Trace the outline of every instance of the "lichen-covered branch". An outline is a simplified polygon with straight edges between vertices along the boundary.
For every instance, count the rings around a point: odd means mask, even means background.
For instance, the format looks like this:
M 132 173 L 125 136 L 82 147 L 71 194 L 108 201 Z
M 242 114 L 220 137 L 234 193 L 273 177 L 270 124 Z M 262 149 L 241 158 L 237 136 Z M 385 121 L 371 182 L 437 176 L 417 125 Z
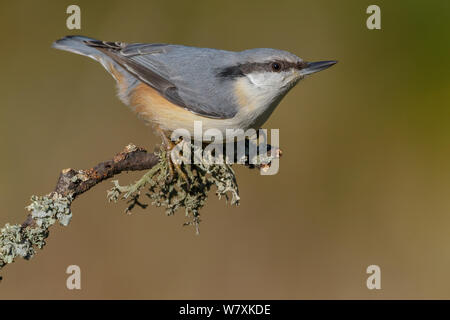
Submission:
M 235 175 L 231 165 L 226 163 L 217 164 L 205 155 L 195 158 L 192 164 L 182 164 L 182 174 L 173 175 L 173 164 L 163 148 L 157 153 L 149 153 L 145 150 L 130 144 L 112 159 L 101 163 L 90 169 L 84 170 L 64 169 L 60 174 L 54 191 L 44 196 L 32 196 L 30 205 L 25 208 L 30 212 L 23 223 L 14 225 L 6 224 L 0 231 L 0 269 L 13 262 L 16 257 L 22 257 L 28 259 L 33 257 L 37 248 L 43 248 L 51 226 L 57 222 L 64 226 L 68 225 L 72 217 L 71 204 L 79 196 L 101 182 L 125 171 L 132 171 L 149 170 L 138 181 L 127 186 L 122 186 L 115 180 L 114 185 L 108 193 L 108 199 L 113 202 L 123 198 L 129 203 L 125 211 L 129 213 L 135 206 L 148 207 L 141 198 L 143 194 L 153 205 L 165 207 L 167 215 L 171 215 L 183 207 L 189 220 L 185 225 L 193 225 L 198 233 L 200 218 L 199 210 L 205 205 L 211 187 L 216 186 L 216 194 L 220 197 L 225 196 L 233 204 L 239 204 L 239 193 Z M 274 158 L 278 158 L 281 153 L 278 151 L 264 156 L 258 168 L 267 168 Z
M 156 165 L 159 161 L 158 155 L 148 153 L 143 149 L 130 144 L 123 151 L 116 155 L 113 159 L 103 162 L 88 170 L 63 169 L 60 175 L 54 191 L 44 196 L 32 196 L 31 204 L 25 208 L 30 212 L 26 219 L 21 225 L 17 224 L 13 225 L 7 224 L 0 230 L 0 269 L 6 265 L 13 262 L 16 257 L 20 256 L 26 259 L 30 259 L 34 256 L 36 247 L 40 249 L 45 245 L 45 240 L 48 236 L 50 227 L 57 221 L 62 225 L 67 226 L 72 216 L 70 207 L 74 199 L 100 182 L 124 171 L 132 171 L 149 169 Z
M 220 197 L 225 196 L 228 200 L 228 195 L 231 195 L 230 204 L 238 204 L 240 199 L 236 180 L 234 172 L 229 164 L 217 164 L 202 157 L 192 164 L 182 166 L 189 181 L 189 187 L 183 178 L 179 176 L 171 177 L 168 162 L 164 160 L 167 158 L 164 150 L 162 150 L 160 156 L 160 161 L 140 179 L 134 183 L 128 186 L 120 186 L 117 180 L 113 181 L 114 186 L 108 193 L 108 197 L 110 201 L 116 201 L 120 199 L 124 199 L 128 200 L 128 206 L 125 212 L 130 212 L 136 205 L 144 208 L 148 206 L 140 201 L 141 191 L 145 191 L 145 196 L 151 200 L 152 204 L 159 207 L 161 206 L 166 208 L 166 215 L 172 215 L 180 208 L 184 208 L 186 216 L 191 219 L 184 225 L 191 225 L 195 226 L 197 234 L 199 234 L 200 210 L 206 202 L 209 191 L 213 185 L 217 187 L 216 194 Z

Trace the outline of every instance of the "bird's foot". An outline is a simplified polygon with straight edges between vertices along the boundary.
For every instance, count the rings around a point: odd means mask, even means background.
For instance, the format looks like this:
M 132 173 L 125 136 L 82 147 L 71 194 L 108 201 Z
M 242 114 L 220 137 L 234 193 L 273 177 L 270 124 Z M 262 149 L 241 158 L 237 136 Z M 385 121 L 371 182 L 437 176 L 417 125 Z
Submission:
M 186 174 L 183 170 L 181 165 L 178 161 L 174 161 L 173 156 L 172 158 L 173 149 L 175 148 L 176 144 L 167 137 L 162 130 L 159 130 L 163 140 L 163 142 L 165 146 L 166 152 L 165 151 L 166 160 L 168 164 L 169 174 L 167 183 L 168 182 L 172 182 L 174 179 L 176 174 L 184 181 L 188 189 L 190 188 L 190 183 L 188 178 Z
M 186 174 L 183 170 L 181 164 L 176 161 L 173 161 L 172 157 L 172 153 L 173 147 L 171 149 L 167 149 L 166 151 L 167 161 L 169 165 L 169 173 L 168 182 L 172 182 L 175 176 L 175 172 L 186 184 L 187 188 L 190 189 L 190 183 L 188 178 Z

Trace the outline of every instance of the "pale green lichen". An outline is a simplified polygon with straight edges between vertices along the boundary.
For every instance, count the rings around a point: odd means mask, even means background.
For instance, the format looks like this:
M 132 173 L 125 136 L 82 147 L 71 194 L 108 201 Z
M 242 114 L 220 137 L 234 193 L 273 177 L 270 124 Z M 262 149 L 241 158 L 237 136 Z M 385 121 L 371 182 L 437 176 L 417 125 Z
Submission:
M 16 257 L 22 257 L 25 259 L 29 259 L 33 257 L 35 253 L 35 247 L 40 249 L 45 245 L 45 241 L 49 233 L 48 228 L 57 221 L 62 225 L 67 226 L 72 216 L 70 208 L 72 200 L 71 196 L 63 196 L 54 192 L 45 196 L 31 196 L 31 204 L 27 208 L 33 221 L 25 226 L 6 224 L 0 231 L 0 269 L 6 265 L 13 262 Z
M 66 197 L 61 195 L 57 193 L 52 193 L 52 194 L 40 197 L 34 196 L 31 197 L 32 202 L 27 208 L 30 212 L 37 225 L 44 228 L 47 228 L 58 220 L 62 225 L 67 226 L 72 218 L 72 214 L 70 208 L 72 198 L 70 195 Z
M 108 193 L 108 199 L 111 201 L 116 201 L 120 199 L 127 199 L 128 205 L 125 211 L 129 213 L 136 205 L 145 208 L 148 206 L 140 201 L 140 197 L 143 192 L 152 204 L 158 207 L 165 207 L 166 214 L 171 215 L 175 213 L 178 209 L 184 209 L 186 216 L 190 218 L 185 224 L 195 226 L 197 233 L 200 220 L 200 210 L 205 204 L 210 190 L 213 185 L 217 188 L 216 194 L 220 197 L 224 196 L 228 199 L 231 194 L 231 204 L 239 204 L 239 192 L 234 172 L 229 164 L 214 164 L 204 158 L 199 159 L 196 164 L 185 164 L 181 166 L 189 180 L 189 187 L 184 179 L 179 175 L 175 175 L 170 179 L 169 161 L 164 150 L 160 150 L 159 155 L 160 161 L 140 179 L 134 183 L 127 186 L 120 186 L 117 180 L 113 181 L 114 186 Z

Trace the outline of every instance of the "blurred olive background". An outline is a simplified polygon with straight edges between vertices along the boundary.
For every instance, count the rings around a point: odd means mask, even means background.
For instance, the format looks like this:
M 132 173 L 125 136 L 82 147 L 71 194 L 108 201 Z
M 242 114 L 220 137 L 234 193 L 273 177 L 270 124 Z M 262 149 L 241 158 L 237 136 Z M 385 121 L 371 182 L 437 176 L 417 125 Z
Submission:
M 125 203 L 107 203 L 106 191 L 112 184 L 107 180 L 73 202 L 73 221 L 67 228 L 57 225 L 52 228 L 47 246 L 30 261 L 18 260 L 1 271 L 0 298 L 67 299 L 91 298 L 160 299 L 245 299 L 450 298 L 450 89 L 450 2 L 444 1 L 121 1 L 2 1 L 0 7 L 1 54 L 0 163 L 0 224 L 22 222 L 27 214 L 24 208 L 32 194 L 42 195 L 52 191 L 61 168 L 87 168 L 112 156 L 130 142 L 152 150 L 161 141 L 115 97 L 115 83 L 99 64 L 85 57 L 50 49 L 51 42 L 67 34 L 82 34 L 104 40 L 134 42 L 165 42 L 238 51 L 256 47 L 270 47 L 288 50 L 309 61 L 335 59 L 340 63 L 303 81 L 289 93 L 264 127 L 280 129 L 280 143 L 284 153 L 277 176 L 264 176 L 245 168 L 236 167 L 242 200 L 240 207 L 232 207 L 212 195 L 203 211 L 200 237 L 190 227 L 181 227 L 185 219 L 183 211 L 168 218 L 161 208 L 136 209 L 131 217 L 123 214 Z M 372 3 L 381 6 L 382 31 L 366 29 L 366 7 Z M 66 30 L 66 7 L 72 3 L 81 6 L 81 30 Z M 80 265 L 82 274 L 82 290 L 66 289 L 67 265 Z M 382 290 L 368 290 L 366 268 L 372 264 L 381 266 Z M 122 184 L 136 180 L 142 172 L 118 176 Z

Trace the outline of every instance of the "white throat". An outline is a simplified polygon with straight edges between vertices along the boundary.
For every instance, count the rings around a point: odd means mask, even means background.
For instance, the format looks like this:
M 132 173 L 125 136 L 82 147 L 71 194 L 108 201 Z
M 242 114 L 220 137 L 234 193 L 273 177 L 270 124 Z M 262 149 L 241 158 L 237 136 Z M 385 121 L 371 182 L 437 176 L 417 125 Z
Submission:
M 236 80 L 235 89 L 235 94 L 240 111 L 237 116 L 242 123 L 243 127 L 259 129 L 267 120 L 282 99 L 292 86 L 292 73 L 284 72 L 277 73 L 275 72 L 260 72 L 249 74 L 245 77 L 240 78 Z

